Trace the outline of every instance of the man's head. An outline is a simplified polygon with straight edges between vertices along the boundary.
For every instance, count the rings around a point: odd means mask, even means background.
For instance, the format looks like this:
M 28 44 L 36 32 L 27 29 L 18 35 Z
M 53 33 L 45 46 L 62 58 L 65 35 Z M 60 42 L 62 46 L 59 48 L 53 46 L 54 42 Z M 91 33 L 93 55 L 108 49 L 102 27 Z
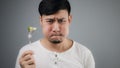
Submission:
M 71 19 L 72 19 L 70 14 L 71 8 L 69 2 L 66 0 L 42 0 L 39 6 L 40 20 L 40 21 L 42 28 L 43 33 L 45 37 L 45 39 L 46 39 L 50 42 L 56 44 L 63 42 L 63 40 L 65 40 L 69 32 L 69 25 L 71 21 Z

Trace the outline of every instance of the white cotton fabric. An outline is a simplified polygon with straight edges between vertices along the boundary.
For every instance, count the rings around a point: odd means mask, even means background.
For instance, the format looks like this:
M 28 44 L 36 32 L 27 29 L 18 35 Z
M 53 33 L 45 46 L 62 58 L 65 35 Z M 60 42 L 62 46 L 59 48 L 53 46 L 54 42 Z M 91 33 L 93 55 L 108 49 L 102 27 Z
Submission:
M 32 50 L 34 52 L 34 56 L 33 54 L 35 60 L 36 66 L 36 68 L 95 68 L 95 64 L 93 56 L 90 50 L 84 46 L 74 41 L 73 40 L 73 45 L 70 49 L 66 51 L 61 53 L 53 52 L 48 50 L 42 46 L 39 40 L 35 42 L 30 45 L 26 45 L 20 49 L 17 59 L 15 68 L 21 68 L 19 63 L 19 59 L 23 52 L 27 51 L 28 50 Z

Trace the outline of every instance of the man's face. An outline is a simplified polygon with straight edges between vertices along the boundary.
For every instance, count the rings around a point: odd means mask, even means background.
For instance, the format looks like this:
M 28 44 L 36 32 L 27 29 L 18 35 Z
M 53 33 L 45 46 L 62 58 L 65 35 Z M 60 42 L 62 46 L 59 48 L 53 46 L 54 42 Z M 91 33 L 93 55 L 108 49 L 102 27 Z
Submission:
M 41 24 L 43 33 L 46 39 L 52 43 L 57 44 L 57 43 L 61 43 L 67 36 L 69 32 L 69 27 L 71 20 L 71 16 L 67 14 L 69 13 L 65 10 L 61 10 L 56 13 L 51 15 L 42 15 L 41 18 L 41 23 L 40 21 Z

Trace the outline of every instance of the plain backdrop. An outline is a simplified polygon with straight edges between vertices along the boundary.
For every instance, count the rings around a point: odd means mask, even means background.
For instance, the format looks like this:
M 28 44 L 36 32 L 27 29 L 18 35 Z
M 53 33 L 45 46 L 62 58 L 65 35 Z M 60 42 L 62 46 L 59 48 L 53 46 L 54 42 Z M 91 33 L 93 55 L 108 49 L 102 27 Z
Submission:
M 96 64 L 96 68 L 120 68 L 120 0 L 69 0 L 72 8 L 72 12 L 73 18 L 72 22 L 70 26 L 70 32 L 69 37 L 74 40 L 84 45 L 89 48 L 92 52 L 95 59 Z M 17 56 L 20 49 L 22 47 L 27 44 L 28 44 L 27 33 L 28 35 L 27 28 L 28 26 L 32 26 L 37 27 L 37 31 L 33 33 L 33 36 L 32 40 L 33 42 L 40 39 L 43 35 L 42 36 L 41 28 L 39 22 L 39 17 L 38 8 L 39 2 L 42 0 L 0 0 L 0 68 L 14 68 Z

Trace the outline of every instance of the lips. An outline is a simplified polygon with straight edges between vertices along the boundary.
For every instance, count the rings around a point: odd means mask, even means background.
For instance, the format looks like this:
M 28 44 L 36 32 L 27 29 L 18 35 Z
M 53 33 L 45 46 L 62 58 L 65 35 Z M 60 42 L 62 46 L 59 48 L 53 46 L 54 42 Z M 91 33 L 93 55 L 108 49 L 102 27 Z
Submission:
M 50 37 L 55 36 L 62 36 L 62 34 L 51 34 Z

